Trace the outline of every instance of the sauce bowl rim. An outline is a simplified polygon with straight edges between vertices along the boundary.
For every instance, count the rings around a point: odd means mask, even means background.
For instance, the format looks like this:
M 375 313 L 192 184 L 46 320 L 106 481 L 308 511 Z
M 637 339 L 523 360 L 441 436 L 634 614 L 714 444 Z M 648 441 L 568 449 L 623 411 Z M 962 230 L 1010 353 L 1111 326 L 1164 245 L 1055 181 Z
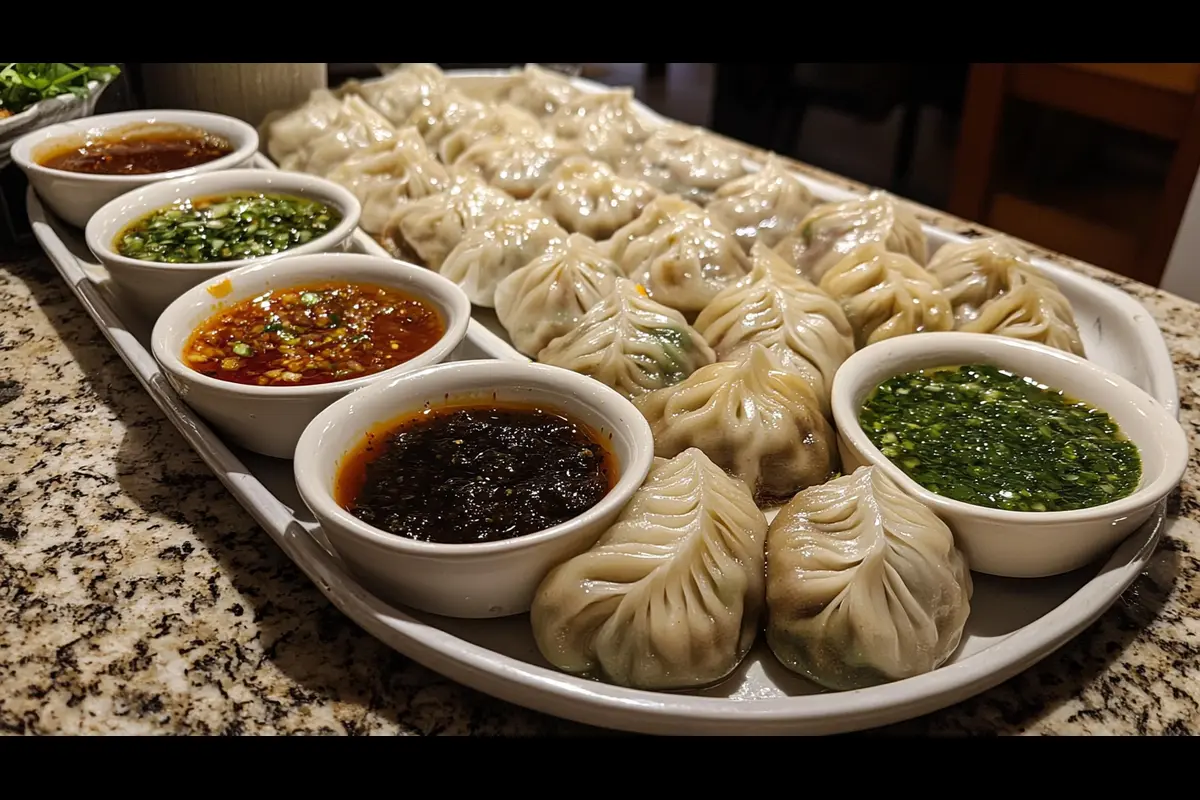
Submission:
M 245 167 L 180 177 L 139 186 L 107 202 L 92 215 L 84 230 L 85 243 L 96 257 L 128 268 L 149 271 L 169 271 L 180 274 L 190 272 L 210 273 L 215 271 L 228 272 L 250 265 L 271 262 L 281 258 L 317 254 L 346 240 L 354 234 L 361 216 L 361 204 L 355 195 L 344 187 L 330 180 L 309 174 L 266 170 Z M 183 197 L 175 190 L 196 184 L 230 182 L 242 188 L 224 190 L 225 193 L 266 191 L 274 184 L 281 184 L 279 193 L 302 190 L 321 195 L 326 202 L 337 207 L 342 215 L 341 221 L 324 235 L 279 253 L 258 257 L 221 261 L 177 264 L 168 262 L 149 261 L 124 256 L 115 251 L 104 230 L 116 230 L 114 236 L 138 219 L 170 207 L 173 203 L 148 200 L 146 196 Z M 198 188 L 188 199 L 209 194 L 221 195 L 221 190 L 205 191 Z M 143 194 L 141 203 L 135 198 Z
M 1035 342 L 990 334 L 948 331 L 911 334 L 874 343 L 852 354 L 835 373 L 831 403 L 838 434 L 846 438 L 867 463 L 878 467 L 908 493 L 934 510 L 984 518 L 992 522 L 1024 526 L 1043 526 L 1102 521 L 1120 518 L 1159 501 L 1178 485 L 1188 465 L 1187 435 L 1177 420 L 1154 398 L 1128 380 L 1084 358 Z M 1004 364 L 1004 353 L 1021 351 L 1066 370 L 1086 371 L 1109 382 L 1146 417 L 1157 418 L 1159 425 L 1179 437 L 1156 437 L 1154 444 L 1163 450 L 1163 465 L 1158 474 L 1146 481 L 1144 453 L 1148 444 L 1122 431 L 1140 452 L 1143 485 L 1131 494 L 1100 505 L 1064 511 L 1016 511 L 975 505 L 936 494 L 919 484 L 888 458 L 870 441 L 858 420 L 859 399 L 887 379 L 921 368 L 912 365 L 927 355 L 934 340 L 939 350 L 958 353 L 945 357 L 946 364 L 990 363 L 1024 376 L 1022 369 Z M 866 376 L 888 362 L 886 376 L 867 386 Z
M 213 112 L 183 109 L 147 109 L 95 115 L 57 123 L 28 132 L 14 142 L 10 152 L 13 161 L 21 170 L 66 180 L 100 183 L 140 185 L 149 182 L 158 182 L 225 170 L 228 165 L 245 162 L 260 150 L 259 132 L 247 122 L 236 117 Z M 228 136 L 233 149 L 230 153 L 203 164 L 172 171 L 134 175 L 117 175 L 77 172 L 49 168 L 37 163 L 33 156 L 34 148 L 58 139 L 66 139 L 95 129 L 101 137 L 107 131 L 134 124 L 190 125 L 213 133 L 203 126 L 205 121 L 216 121 L 237 131 L 237 141 Z
M 649 424 L 629 400 L 610 387 L 587 376 L 547 364 L 481 358 L 439 363 L 380 382 L 342 398 L 319 413 L 300 435 L 293 460 L 295 480 L 301 498 L 319 519 L 328 518 L 356 539 L 388 551 L 407 556 L 454 559 L 513 553 L 528 550 L 574 533 L 612 511 L 620 513 L 643 484 L 655 458 L 652 433 Z M 632 442 L 629 463 L 619 464 L 619 477 L 607 494 L 587 510 L 556 525 L 531 533 L 500 541 L 453 544 L 421 541 L 393 534 L 361 521 L 335 501 L 334 490 L 317 477 L 321 465 L 332 457 L 334 481 L 344 461 L 366 432 L 386 419 L 355 420 L 355 405 L 399 391 L 398 387 L 417 387 L 441 374 L 458 372 L 468 376 L 478 373 L 482 379 L 471 391 L 494 391 L 501 387 L 530 388 L 537 392 L 556 385 L 562 393 L 592 398 L 592 407 L 610 430 L 626 430 Z M 336 426 L 355 426 L 351 445 L 337 455 L 323 454 L 325 436 Z M 388 419 L 400 417 L 418 407 L 398 402 Z M 626 421 L 619 420 L 617 410 L 623 410 Z M 419 389 L 410 389 L 412 396 L 421 396 Z M 573 416 L 557 407 L 558 411 L 569 417 Z
M 232 397 L 273 399 L 308 398 L 345 394 L 396 375 L 403 370 L 413 370 L 415 360 L 435 363 L 447 357 L 464 339 L 470 322 L 471 306 L 468 298 L 458 285 L 435 272 L 404 261 L 370 254 L 335 252 L 316 252 L 306 254 L 255 260 L 249 265 L 215 275 L 181 294 L 158 316 L 151 334 L 151 350 L 158 364 L 178 380 L 204 387 Z M 190 368 L 182 359 L 182 349 L 200 322 L 187 328 L 182 340 L 171 332 L 178 318 L 203 305 L 226 299 L 214 296 L 209 290 L 213 285 L 247 276 L 258 280 L 259 273 L 272 272 L 276 277 L 261 280 L 281 280 L 280 288 L 288 288 L 285 276 L 289 270 L 323 261 L 328 263 L 328 274 L 319 280 L 372 283 L 408 291 L 421 300 L 435 305 L 446 316 L 444 333 L 431 347 L 406 361 L 384 370 L 355 378 L 305 386 L 258 386 L 218 380 Z M 354 278 L 359 266 L 368 264 L 384 267 L 398 278 L 394 286 L 382 281 Z M 249 299 L 259 292 L 239 293 L 234 287 L 227 298 L 230 305 Z M 297 278 L 295 286 L 305 282 L 318 282 L 317 278 Z M 401 283 L 402 276 L 417 284 L 411 288 Z M 201 322 L 217 312 L 212 308 L 203 315 Z M 437 287 L 436 295 L 428 289 Z

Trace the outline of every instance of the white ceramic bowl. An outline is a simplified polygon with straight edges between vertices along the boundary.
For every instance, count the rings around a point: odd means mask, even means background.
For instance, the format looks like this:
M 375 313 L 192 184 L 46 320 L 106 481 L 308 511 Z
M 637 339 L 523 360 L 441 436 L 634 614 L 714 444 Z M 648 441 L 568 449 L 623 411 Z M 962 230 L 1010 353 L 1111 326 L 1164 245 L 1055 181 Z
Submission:
M 837 370 L 832 389 L 832 405 L 845 472 L 864 464 L 875 464 L 912 496 L 924 503 L 950 526 L 973 571 L 1006 577 L 1033 578 L 1061 574 L 1084 566 L 1106 553 L 1146 521 L 1156 506 L 1177 486 L 1188 464 L 1187 437 L 1178 422 L 1156 400 L 1130 382 L 1072 354 L 1022 340 L 983 334 L 940 332 L 909 335 L 883 341 L 858 351 Z M 985 508 L 942 497 L 921 487 L 873 446 L 857 421 L 863 401 L 877 385 L 893 376 L 925 368 L 983 363 L 1006 368 L 1108 412 L 1141 453 L 1143 476 L 1139 487 L 1133 494 L 1103 505 L 1085 509 L 1055 512 L 1021 512 Z
M 311 175 L 255 169 L 235 169 L 184 177 L 143 186 L 108 202 L 94 214 L 85 229 L 85 238 L 90 250 L 106 269 L 114 283 L 134 301 L 134 306 L 147 316 L 154 317 L 187 290 L 209 279 L 238 268 L 279 258 L 342 250 L 347 247 L 359 221 L 361 205 L 353 194 L 336 183 Z M 337 209 L 342 216 L 342 221 L 326 234 L 278 254 L 256 258 L 196 264 L 176 264 L 146 261 L 119 255 L 114 249 L 116 239 L 129 225 L 147 215 L 181 200 L 241 192 L 277 193 L 315 199 Z
M 72 226 L 83 228 L 92 214 L 109 201 L 138 187 L 183 176 L 210 173 L 248 164 L 258 150 L 259 138 L 256 130 L 246 122 L 229 116 L 204 112 L 179 110 L 145 110 L 90 116 L 37 129 L 18 139 L 11 147 L 11 158 L 25 174 L 31 186 L 52 212 Z M 39 159 L 62 144 L 115 133 L 128 127 L 147 125 L 192 126 L 226 139 L 235 150 L 226 156 L 192 168 L 145 175 L 106 175 L 78 173 L 46 168 L 37 163 Z
M 361 582 L 381 598 L 431 613 L 460 618 L 493 618 L 527 612 L 537 587 L 550 569 L 587 549 L 611 525 L 645 479 L 652 462 L 654 445 L 649 425 L 630 402 L 609 387 L 572 371 L 534 363 L 479 360 L 443 364 L 376 384 L 335 403 L 318 416 L 300 438 L 293 465 L 299 493 L 322 526 L 330 543 Z M 530 535 L 499 542 L 452 544 L 426 543 L 387 533 L 356 518 L 334 501 L 334 484 L 341 463 L 375 426 L 419 410 L 427 403 L 434 406 L 493 399 L 500 401 L 531 403 L 554 409 L 602 434 L 611 434 L 610 445 L 619 465 L 618 483 L 596 506 L 572 520 Z
M 448 358 L 464 339 L 470 319 L 470 302 L 458 286 L 430 270 L 388 258 L 348 253 L 323 253 L 270 260 L 238 269 L 189 290 L 166 309 L 152 329 L 152 353 L 171 384 L 185 402 L 235 444 L 264 455 L 291 459 L 301 434 L 312 419 L 333 402 L 365 386 L 434 364 Z M 218 380 L 191 369 L 181 357 L 193 330 L 220 310 L 265 291 L 327 281 L 363 282 L 399 289 L 433 304 L 441 313 L 447 329 L 442 338 L 429 349 L 402 365 L 355 379 L 313 386 L 251 386 Z

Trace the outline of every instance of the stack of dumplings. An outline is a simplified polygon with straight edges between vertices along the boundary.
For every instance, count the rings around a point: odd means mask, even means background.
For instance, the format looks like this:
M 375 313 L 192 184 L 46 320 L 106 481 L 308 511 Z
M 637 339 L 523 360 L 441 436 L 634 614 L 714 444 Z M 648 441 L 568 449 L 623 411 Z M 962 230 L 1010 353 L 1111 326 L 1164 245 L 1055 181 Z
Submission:
M 303 106 L 268 118 L 262 129 L 267 152 L 282 168 L 322 175 L 350 189 L 364 205 L 361 226 L 395 256 L 436 271 L 461 286 L 476 308 L 491 309 L 516 350 L 533 360 L 588 375 L 630 399 L 652 428 L 656 459 L 647 479 L 619 518 L 588 550 L 549 572 L 536 595 L 530 619 L 538 649 L 550 665 L 569 673 L 649 691 L 696 690 L 734 677 L 757 639 L 789 670 L 828 690 L 860 689 L 929 672 L 950 660 L 962 639 L 973 590 L 968 565 L 945 522 L 870 466 L 842 476 L 829 396 L 837 370 L 856 350 L 894 337 L 949 330 L 1013 337 L 1085 355 L 1070 301 L 1018 243 L 1002 235 L 942 246 L 931 255 L 923 225 L 905 204 L 884 192 L 825 203 L 774 153 L 753 164 L 741 147 L 699 128 L 654 120 L 639 108 L 630 89 L 587 91 L 560 74 L 532 64 L 489 79 L 448 76 L 433 64 L 409 64 L 379 79 L 314 93 Z

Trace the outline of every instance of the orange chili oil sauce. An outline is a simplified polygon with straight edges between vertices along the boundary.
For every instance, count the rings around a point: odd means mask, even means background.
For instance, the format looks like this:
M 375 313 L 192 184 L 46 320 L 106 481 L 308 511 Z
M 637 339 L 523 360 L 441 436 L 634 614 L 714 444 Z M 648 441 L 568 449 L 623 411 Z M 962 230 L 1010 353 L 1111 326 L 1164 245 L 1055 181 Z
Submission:
M 403 364 L 432 347 L 445 334 L 445 323 L 439 311 L 431 304 L 399 290 L 369 284 L 338 282 L 323 283 L 271 290 L 221 310 L 195 330 L 184 349 L 183 358 L 190 368 L 215 379 L 248 385 L 273 386 L 301 386 L 323 384 L 366 376 Z
M 140 128 L 125 134 L 117 130 L 101 136 L 76 139 L 48 149 L 45 155 L 36 159 L 39 165 L 47 168 L 71 172 L 110 175 L 136 175 L 160 173 L 195 167 L 229 155 L 235 150 L 228 141 L 199 129 L 187 127 L 161 126 L 157 129 Z
M 429 407 L 376 427 L 341 461 L 333 494 L 337 503 L 367 524 L 397 536 L 444 545 L 502 541 L 532 534 L 577 517 L 597 504 L 615 485 L 620 467 L 608 444 L 612 438 L 547 407 L 493 402 Z

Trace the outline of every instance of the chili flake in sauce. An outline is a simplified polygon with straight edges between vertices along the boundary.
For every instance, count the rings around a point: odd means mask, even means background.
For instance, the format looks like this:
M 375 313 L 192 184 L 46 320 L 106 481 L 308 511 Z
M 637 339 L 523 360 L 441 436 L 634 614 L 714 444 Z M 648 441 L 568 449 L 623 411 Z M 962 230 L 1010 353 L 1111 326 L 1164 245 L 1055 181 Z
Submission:
M 329 383 L 374 374 L 407 362 L 432 347 L 445 334 L 445 323 L 435 307 L 402 291 L 368 284 L 328 282 L 270 291 L 222 310 L 196 329 L 185 348 L 183 359 L 192 369 L 219 380 L 248 385 L 273 386 L 303 386 Z

